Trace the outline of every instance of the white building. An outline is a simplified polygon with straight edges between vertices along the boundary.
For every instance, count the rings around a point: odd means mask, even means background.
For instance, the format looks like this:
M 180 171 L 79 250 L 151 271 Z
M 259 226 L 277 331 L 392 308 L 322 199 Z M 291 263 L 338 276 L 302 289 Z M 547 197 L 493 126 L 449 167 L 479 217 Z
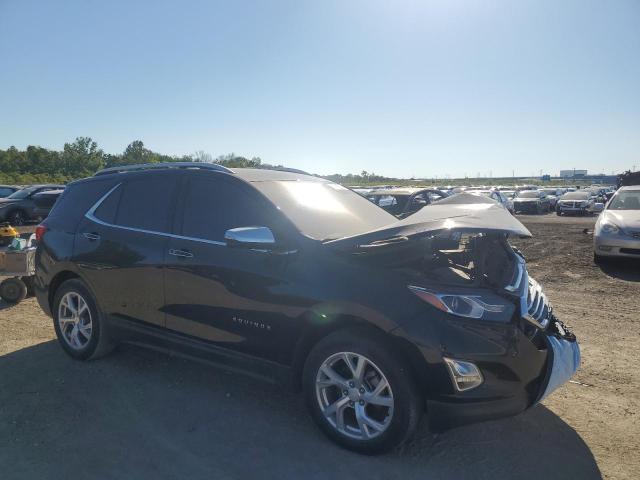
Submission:
M 566 178 L 579 177 L 587 176 L 589 171 L 585 170 L 576 169 L 572 169 L 570 170 L 560 170 L 560 177 Z

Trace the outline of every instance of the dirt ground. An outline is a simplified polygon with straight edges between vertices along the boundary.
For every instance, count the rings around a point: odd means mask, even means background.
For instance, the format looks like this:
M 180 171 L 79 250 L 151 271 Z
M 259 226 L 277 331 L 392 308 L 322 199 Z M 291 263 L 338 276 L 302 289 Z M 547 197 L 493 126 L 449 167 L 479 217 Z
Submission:
M 275 386 L 198 364 L 130 346 L 96 362 L 82 363 L 69 359 L 55 343 L 51 321 L 42 313 L 32 298 L 14 307 L 0 303 L 0 478 L 7 479 L 174 479 L 327 478 L 444 479 L 598 479 L 640 479 L 640 368 L 640 265 L 626 262 L 600 268 L 592 262 L 591 235 L 594 219 L 547 216 L 520 216 L 535 238 L 516 241 L 527 258 L 531 275 L 542 282 L 558 316 L 572 326 L 582 346 L 583 364 L 574 379 L 539 405 L 516 417 L 459 428 L 435 436 L 422 427 L 417 437 L 400 451 L 377 457 L 364 457 L 337 448 L 320 434 L 305 413 L 302 397 Z

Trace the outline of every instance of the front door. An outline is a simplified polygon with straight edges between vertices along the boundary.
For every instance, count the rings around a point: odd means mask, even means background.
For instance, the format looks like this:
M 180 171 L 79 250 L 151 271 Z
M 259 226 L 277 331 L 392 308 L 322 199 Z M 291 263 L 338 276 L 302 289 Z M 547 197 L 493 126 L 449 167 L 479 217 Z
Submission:
M 294 321 L 296 313 L 286 304 L 291 302 L 284 294 L 284 273 L 288 259 L 288 254 L 228 246 L 223 236 L 228 229 L 253 226 L 269 227 L 281 243 L 286 236 L 279 213 L 266 199 L 242 182 L 227 175 L 193 171 L 189 173 L 181 198 L 180 212 L 175 227 L 176 235 L 169 240 L 166 253 L 166 327 L 176 332 L 211 342 L 218 346 L 242 352 L 247 352 L 275 361 L 279 360 L 278 344 L 284 340 L 285 323 Z

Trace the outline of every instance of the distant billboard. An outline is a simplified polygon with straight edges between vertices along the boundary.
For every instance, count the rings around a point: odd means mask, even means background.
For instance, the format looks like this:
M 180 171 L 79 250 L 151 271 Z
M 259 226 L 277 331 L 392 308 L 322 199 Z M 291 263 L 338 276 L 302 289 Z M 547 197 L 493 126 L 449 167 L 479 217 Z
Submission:
M 583 177 L 588 175 L 588 171 L 587 170 L 577 169 L 572 169 L 570 170 L 561 170 L 560 173 L 560 177 L 566 178 L 579 177 Z

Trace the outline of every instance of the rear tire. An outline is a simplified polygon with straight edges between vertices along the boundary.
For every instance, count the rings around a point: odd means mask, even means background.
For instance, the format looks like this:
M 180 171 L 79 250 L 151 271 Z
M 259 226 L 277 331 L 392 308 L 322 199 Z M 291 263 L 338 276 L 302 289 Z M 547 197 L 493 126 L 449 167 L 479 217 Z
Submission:
M 27 220 L 27 217 L 25 213 L 21 210 L 15 210 L 8 215 L 8 219 L 9 223 L 13 226 L 20 226 L 24 225 Z
M 17 278 L 8 278 L 0 283 L 0 297 L 8 303 L 17 304 L 26 298 L 28 291 L 27 287 L 21 279 Z
M 95 359 L 105 355 L 111 351 L 112 347 L 109 338 L 107 324 L 93 296 L 85 284 L 80 279 L 72 279 L 64 282 L 60 285 L 55 294 L 52 307 L 53 318 L 55 331 L 59 342 L 65 352 L 74 359 L 83 360 Z
M 354 329 L 334 332 L 320 341 L 311 351 L 305 363 L 302 382 L 308 409 L 315 422 L 328 437 L 342 447 L 363 454 L 378 454 L 399 446 L 414 434 L 423 411 L 423 403 L 409 367 L 393 349 L 384 336 L 365 329 Z M 361 361 L 363 367 L 358 371 Z

